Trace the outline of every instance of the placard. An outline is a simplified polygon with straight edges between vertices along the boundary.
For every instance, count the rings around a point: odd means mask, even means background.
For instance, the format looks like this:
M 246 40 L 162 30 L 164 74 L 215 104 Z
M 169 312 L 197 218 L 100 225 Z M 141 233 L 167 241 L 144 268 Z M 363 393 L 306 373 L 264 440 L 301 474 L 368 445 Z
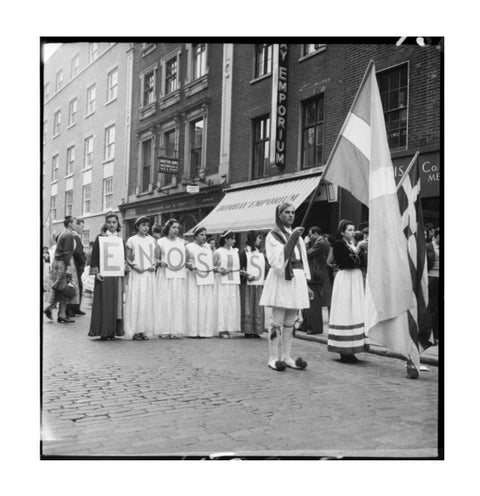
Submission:
M 264 284 L 265 272 L 265 258 L 262 252 L 246 252 L 247 262 L 247 267 L 246 269 L 248 274 L 256 278 L 252 281 L 247 281 L 247 285 L 255 286 Z
M 214 285 L 213 261 L 212 254 L 210 247 L 206 248 L 198 249 L 194 254 L 194 263 L 197 270 L 195 272 L 197 285 Z
M 239 258 L 237 249 L 231 249 L 230 252 L 232 253 L 227 253 L 227 250 L 222 250 L 220 254 L 221 260 L 221 267 L 226 268 L 229 272 L 226 274 L 221 276 L 221 283 L 225 285 L 240 284 L 240 275 L 239 271 L 240 269 Z
M 113 277 L 124 276 L 125 272 L 125 258 L 124 247 L 122 238 L 113 236 L 101 236 L 99 238 L 100 274 L 104 277 Z
M 135 243 L 133 247 L 134 249 L 134 263 L 139 266 L 140 270 L 147 270 L 154 265 L 155 261 L 155 243 L 152 238 L 148 237 L 143 239 L 141 243 Z
M 176 246 L 172 244 L 171 246 L 167 246 L 163 245 L 165 251 L 164 256 L 165 256 L 164 260 L 167 264 L 166 271 L 166 275 L 167 279 L 183 279 L 186 277 L 185 266 L 185 248 L 183 247 Z

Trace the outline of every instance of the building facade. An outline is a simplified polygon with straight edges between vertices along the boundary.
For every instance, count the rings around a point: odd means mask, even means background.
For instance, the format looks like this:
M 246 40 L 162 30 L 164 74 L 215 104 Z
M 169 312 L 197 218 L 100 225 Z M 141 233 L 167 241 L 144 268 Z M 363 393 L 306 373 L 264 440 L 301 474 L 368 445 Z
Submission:
M 55 236 L 63 230 L 64 215 L 71 215 L 85 219 L 84 244 L 95 239 L 104 223 L 104 214 L 108 211 L 118 211 L 118 205 L 126 199 L 129 153 L 132 65 L 127 43 L 63 43 L 43 66 L 43 138 L 42 149 L 43 171 L 43 243 L 49 246 L 54 243 Z

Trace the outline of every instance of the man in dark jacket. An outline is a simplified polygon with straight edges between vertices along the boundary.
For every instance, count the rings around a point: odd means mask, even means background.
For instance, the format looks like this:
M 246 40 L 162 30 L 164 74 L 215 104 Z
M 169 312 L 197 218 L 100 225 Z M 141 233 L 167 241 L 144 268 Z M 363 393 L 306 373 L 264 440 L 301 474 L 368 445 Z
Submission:
M 78 286 L 79 291 L 78 298 L 79 304 L 69 304 L 67 307 L 67 315 L 71 316 L 80 315 L 85 315 L 85 312 L 81 311 L 80 307 L 82 298 L 83 288 L 82 280 L 81 278 L 84 271 L 86 259 L 81 237 L 84 229 L 84 220 L 76 218 L 75 217 L 73 225 L 74 249 L 73 254 L 74 264 L 76 269 L 79 288 Z

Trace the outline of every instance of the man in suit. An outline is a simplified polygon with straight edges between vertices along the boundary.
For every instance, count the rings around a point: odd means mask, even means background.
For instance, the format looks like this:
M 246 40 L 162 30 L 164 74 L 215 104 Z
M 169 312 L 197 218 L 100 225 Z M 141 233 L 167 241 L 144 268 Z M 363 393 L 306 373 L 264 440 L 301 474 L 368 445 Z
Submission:
M 67 308 L 67 315 L 71 316 L 80 315 L 85 315 L 85 312 L 81 311 L 80 307 L 82 298 L 83 288 L 82 280 L 81 278 L 84 271 L 86 259 L 81 237 L 84 229 L 84 220 L 82 219 L 74 218 L 73 226 L 74 246 L 74 250 L 73 254 L 74 264 L 76 269 L 79 288 L 79 304 L 69 304 Z

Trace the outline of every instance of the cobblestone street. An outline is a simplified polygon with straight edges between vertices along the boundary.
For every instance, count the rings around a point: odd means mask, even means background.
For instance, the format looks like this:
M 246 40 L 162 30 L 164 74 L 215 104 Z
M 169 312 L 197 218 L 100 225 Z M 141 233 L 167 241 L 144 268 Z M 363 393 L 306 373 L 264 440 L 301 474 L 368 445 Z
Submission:
M 438 368 L 432 367 L 416 381 L 406 379 L 404 361 L 368 354 L 359 355 L 362 361 L 356 365 L 339 363 L 336 355 L 327 352 L 325 346 L 314 342 L 295 340 L 293 350 L 295 356 L 302 355 L 310 364 L 305 371 L 274 372 L 266 366 L 268 349 L 267 340 L 223 339 L 196 339 L 101 342 L 88 337 L 89 311 L 86 316 L 76 318 L 76 324 L 62 325 L 46 320 L 43 327 L 43 455 L 98 456 L 206 456 L 220 452 L 233 452 L 241 456 L 304 456 L 431 457 L 437 455 L 437 416 Z

